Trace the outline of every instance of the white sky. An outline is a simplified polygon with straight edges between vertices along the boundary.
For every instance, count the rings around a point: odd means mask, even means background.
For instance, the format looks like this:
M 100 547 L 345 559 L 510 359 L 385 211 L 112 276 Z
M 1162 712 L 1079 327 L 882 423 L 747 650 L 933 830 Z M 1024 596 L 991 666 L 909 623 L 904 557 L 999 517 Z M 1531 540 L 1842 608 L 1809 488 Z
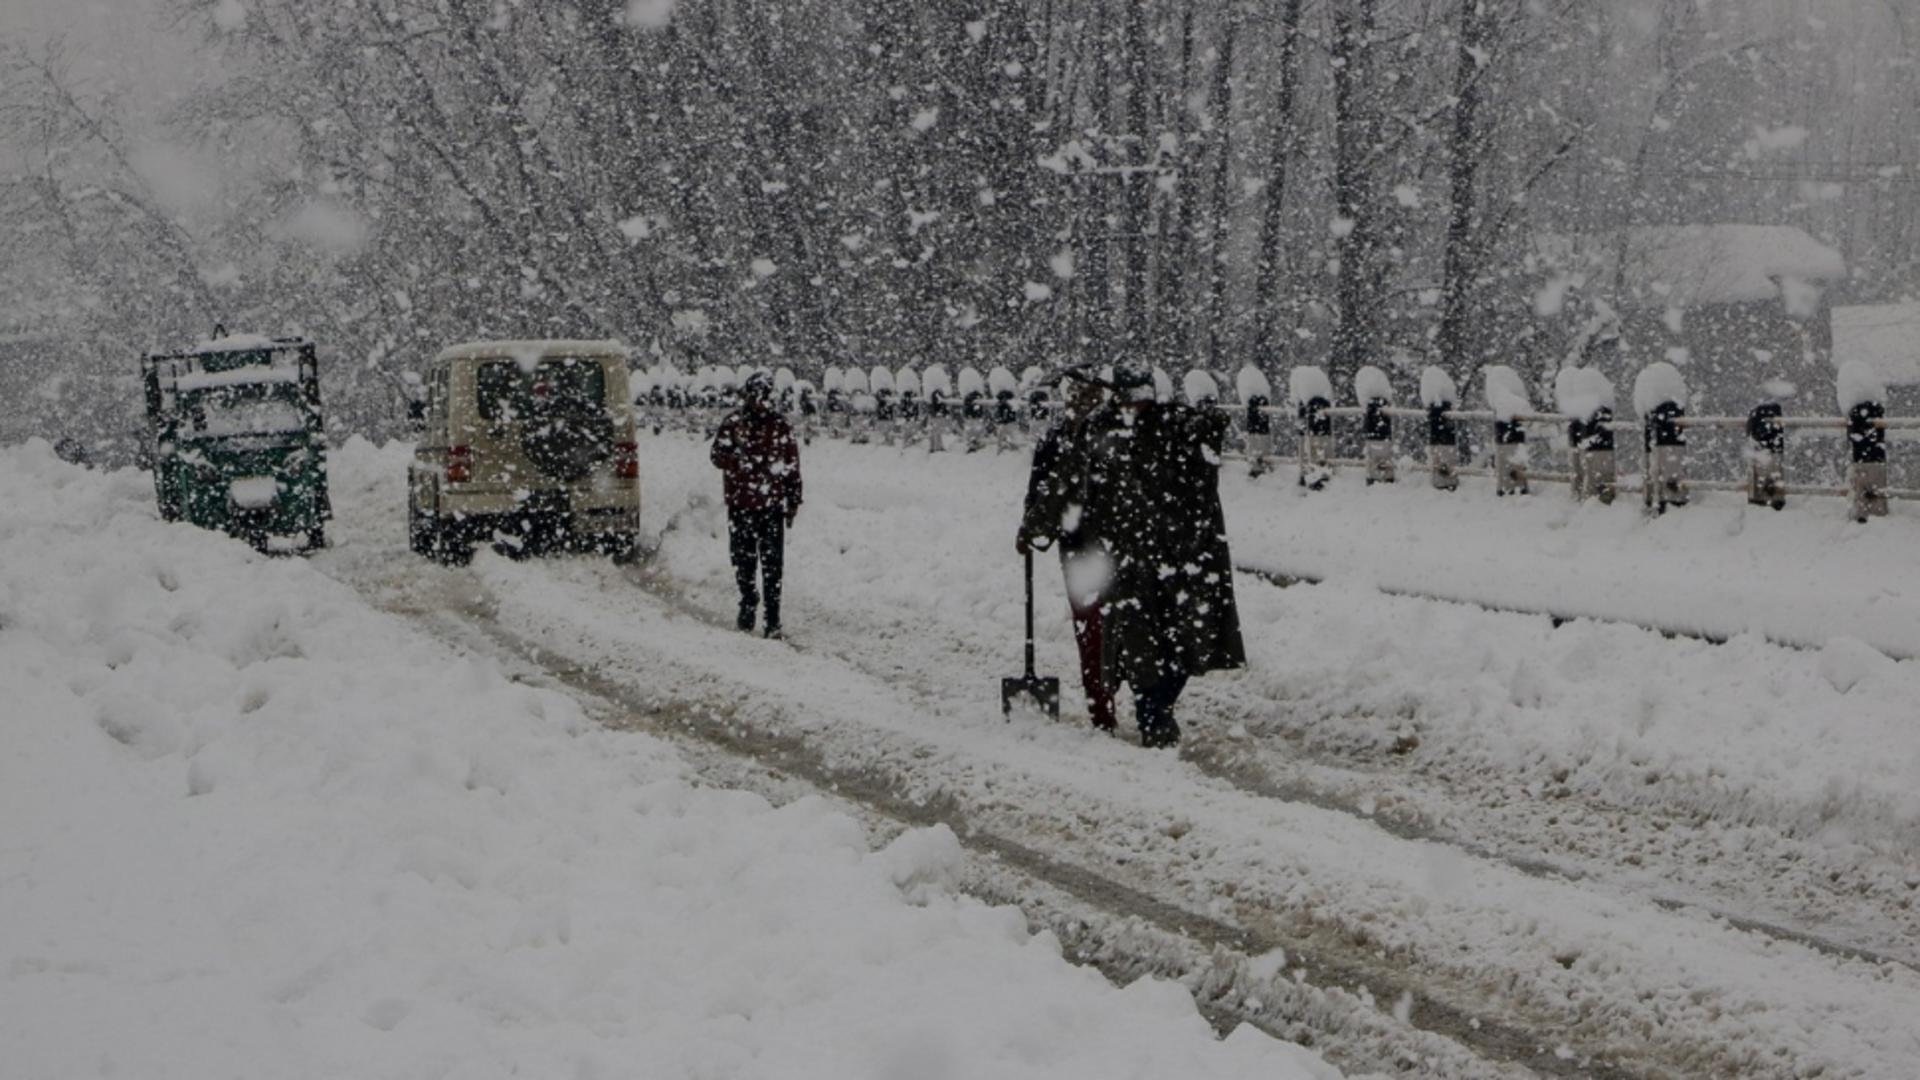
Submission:
M 132 109 L 161 111 L 208 74 L 207 60 L 194 54 L 194 36 L 175 34 L 168 26 L 165 0 L 0 0 L 0 36 L 12 41 L 32 42 L 56 36 L 65 38 L 71 71 L 97 86 L 113 86 L 127 91 L 127 103 Z

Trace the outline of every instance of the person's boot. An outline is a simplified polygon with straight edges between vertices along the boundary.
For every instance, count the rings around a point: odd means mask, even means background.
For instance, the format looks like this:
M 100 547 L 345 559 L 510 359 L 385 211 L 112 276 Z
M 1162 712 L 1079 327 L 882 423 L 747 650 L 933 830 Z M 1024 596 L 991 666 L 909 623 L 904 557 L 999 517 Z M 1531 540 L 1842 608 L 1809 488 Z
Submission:
M 1180 738 L 1180 729 L 1170 716 L 1163 720 L 1141 729 L 1141 744 L 1143 748 L 1156 749 L 1177 748 Z
M 737 628 L 742 632 L 750 633 L 753 629 L 755 620 L 756 605 L 743 602 L 739 607 L 736 622 Z
M 783 640 L 780 612 L 776 607 L 769 605 L 765 615 L 763 636 L 770 640 Z

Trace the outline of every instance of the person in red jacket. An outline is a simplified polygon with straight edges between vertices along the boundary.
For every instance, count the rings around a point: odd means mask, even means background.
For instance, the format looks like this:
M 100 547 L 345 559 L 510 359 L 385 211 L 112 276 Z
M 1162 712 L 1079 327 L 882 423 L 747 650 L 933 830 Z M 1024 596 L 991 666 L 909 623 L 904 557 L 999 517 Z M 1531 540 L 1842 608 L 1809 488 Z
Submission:
M 773 383 L 764 373 L 755 373 L 742 388 L 743 406 L 725 418 L 714 437 L 710 458 L 722 472 L 728 517 L 730 553 L 740 594 L 737 625 L 744 633 L 753 630 L 757 606 L 764 599 L 763 633 L 771 640 L 782 637 L 781 608 L 785 531 L 792 526 L 803 499 L 798 445 L 790 425 L 770 404 Z

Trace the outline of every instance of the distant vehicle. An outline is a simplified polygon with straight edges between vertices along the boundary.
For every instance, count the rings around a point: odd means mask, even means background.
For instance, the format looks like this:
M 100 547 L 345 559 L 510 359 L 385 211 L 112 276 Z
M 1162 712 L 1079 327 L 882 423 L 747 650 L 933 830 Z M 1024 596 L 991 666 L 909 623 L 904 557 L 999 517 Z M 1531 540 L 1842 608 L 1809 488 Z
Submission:
M 315 344 L 305 339 L 216 334 L 216 339 L 181 353 L 148 355 L 141 360 L 148 419 L 147 445 L 161 517 L 228 532 L 264 552 L 323 549 L 331 510 Z
M 640 498 L 638 458 L 626 348 L 615 341 L 503 341 L 465 344 L 445 350 L 431 362 L 414 415 L 420 437 L 409 470 L 409 535 L 414 552 L 456 565 L 466 562 L 479 542 L 488 542 L 509 555 L 532 555 L 557 550 L 595 550 L 621 561 L 631 560 L 638 551 Z

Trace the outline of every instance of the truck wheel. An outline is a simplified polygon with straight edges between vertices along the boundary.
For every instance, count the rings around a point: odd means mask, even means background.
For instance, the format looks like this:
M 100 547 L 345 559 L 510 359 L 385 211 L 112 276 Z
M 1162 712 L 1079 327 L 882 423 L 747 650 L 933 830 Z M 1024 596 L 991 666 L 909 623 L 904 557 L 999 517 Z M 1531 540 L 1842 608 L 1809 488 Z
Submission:
M 323 527 L 315 527 L 307 531 L 307 552 L 316 552 L 325 549 L 328 545 Z
M 418 506 L 414 498 L 410 495 L 408 501 L 408 529 L 410 550 L 416 555 L 431 558 L 436 554 L 437 541 L 431 524 Z
M 608 535 L 602 544 L 607 554 L 616 565 L 630 565 L 638 560 L 641 550 L 638 533 L 628 530 L 623 530 Z

